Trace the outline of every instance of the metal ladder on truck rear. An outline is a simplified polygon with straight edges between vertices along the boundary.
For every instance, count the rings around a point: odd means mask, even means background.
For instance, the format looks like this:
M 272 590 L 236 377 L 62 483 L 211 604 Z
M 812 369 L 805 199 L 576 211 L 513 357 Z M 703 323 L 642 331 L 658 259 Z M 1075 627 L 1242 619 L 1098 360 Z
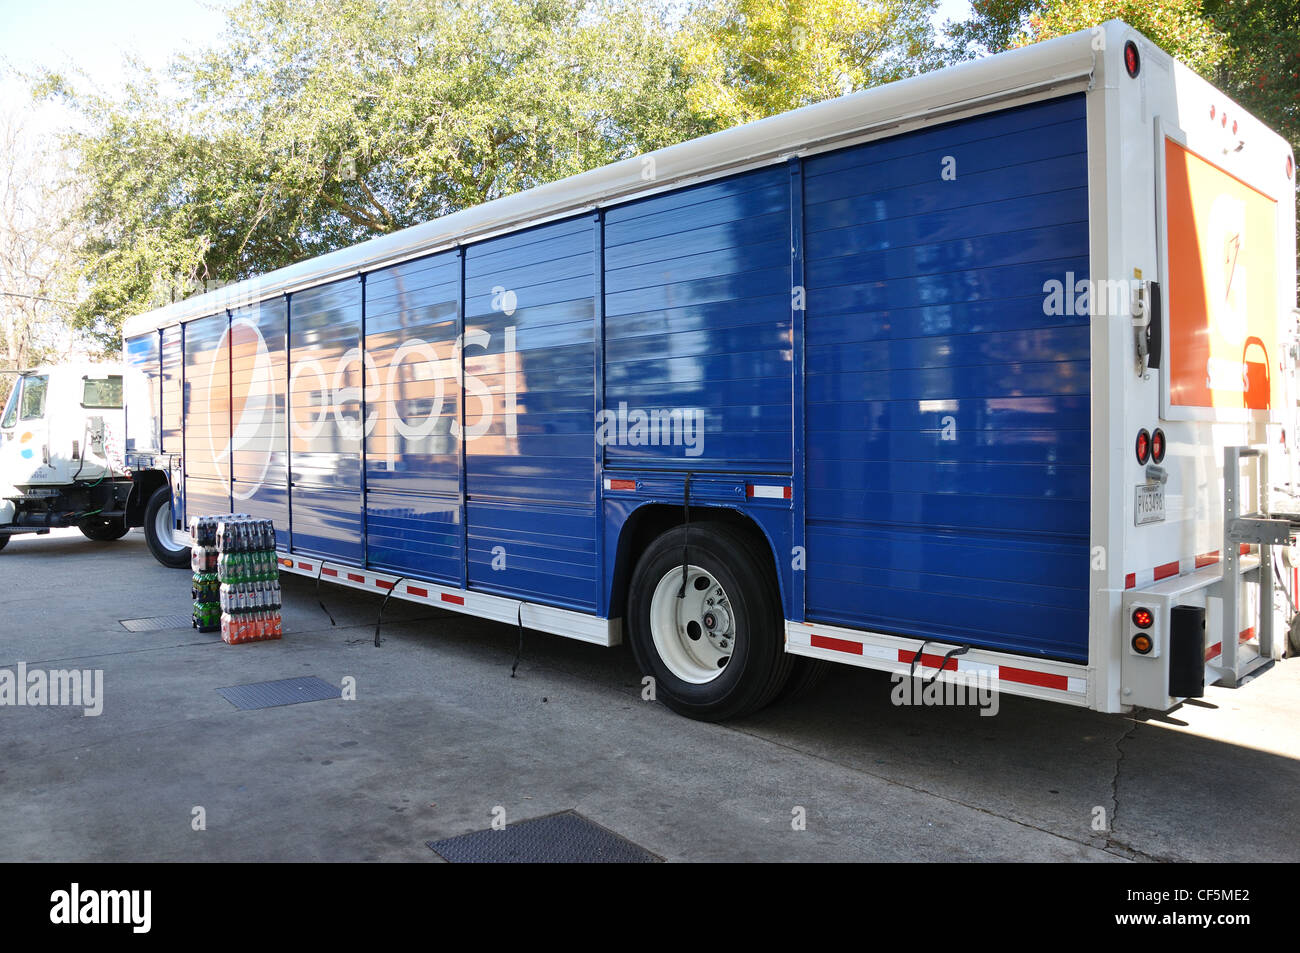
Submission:
M 1261 447 L 1225 447 L 1224 452 L 1224 507 L 1221 592 L 1222 612 L 1220 624 L 1221 652 L 1215 662 L 1207 662 L 1207 668 L 1216 673 L 1221 684 L 1235 688 L 1248 676 L 1281 656 L 1280 648 L 1285 635 L 1275 631 L 1273 546 L 1291 546 L 1300 525 L 1300 514 L 1270 513 L 1269 505 L 1268 453 Z M 1244 582 L 1256 581 L 1259 588 L 1258 655 L 1242 663 L 1238 628 L 1239 608 Z M 1248 512 L 1242 513 L 1241 462 L 1251 458 L 1257 461 L 1257 498 Z M 1243 574 L 1240 569 L 1242 544 L 1259 546 L 1258 567 Z

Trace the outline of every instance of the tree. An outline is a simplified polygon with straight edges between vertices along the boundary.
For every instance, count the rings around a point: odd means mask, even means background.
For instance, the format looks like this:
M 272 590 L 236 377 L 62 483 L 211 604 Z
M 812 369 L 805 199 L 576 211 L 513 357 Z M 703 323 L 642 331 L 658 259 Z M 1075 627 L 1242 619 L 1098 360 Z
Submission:
M 1155 41 L 1163 50 L 1204 75 L 1211 78 L 1225 56 L 1226 49 L 1223 36 L 1203 13 L 1201 0 L 1046 0 L 1029 11 L 1022 31 L 1012 39 L 1011 46 L 1021 46 L 1084 29 L 1111 19 L 1122 20 Z
M 67 187 L 68 157 L 50 137 L 39 135 L 25 126 L 21 114 L 0 114 L 0 341 L 3 345 L 1 370 L 17 371 L 58 355 L 76 344 L 64 332 L 72 306 L 66 301 L 76 295 L 76 273 L 70 262 L 76 243 L 75 216 L 78 196 Z M 14 375 L 0 373 L 0 404 L 7 396 Z
M 1300 6 L 1292 0 L 1207 0 L 1205 7 L 1208 18 L 1225 36 L 1225 54 L 1216 71 L 1216 82 L 1235 99 L 1288 139 L 1295 151 L 1300 153 Z
M 123 95 L 105 97 L 72 78 L 50 73 L 40 76 L 42 94 L 64 98 L 81 112 L 87 129 L 71 135 L 87 190 L 81 263 L 90 291 L 76 318 L 83 327 L 102 326 L 111 338 L 122 319 L 212 283 L 237 280 L 533 186 L 691 137 L 707 130 L 686 107 L 679 65 L 662 18 L 627 0 L 489 0 L 469 6 L 450 0 L 345 0 L 308 4 L 274 0 L 245 0 L 231 11 L 224 43 L 174 64 L 168 97 L 157 77 L 136 67 Z
M 174 63 L 165 80 L 135 66 L 123 91 L 106 96 L 78 77 L 46 72 L 38 77 L 40 94 L 72 103 L 84 122 L 70 136 L 85 189 L 78 257 L 87 292 L 74 317 L 80 327 L 113 342 L 122 319 L 219 282 L 238 280 L 527 188 L 739 123 L 922 71 L 943 61 L 928 20 L 939 0 L 701 0 L 678 23 L 661 0 L 482 0 L 471 5 L 452 0 L 242 0 L 227 13 L 227 31 L 218 44 Z
M 939 0 L 705 0 L 689 10 L 677 41 L 690 82 L 686 97 L 692 109 L 709 123 L 721 129 L 925 71 L 942 65 L 930 20 Z
M 1044 0 L 972 0 L 972 15 L 964 21 L 948 21 L 945 25 L 945 32 L 953 41 L 962 58 L 970 58 L 1004 51 L 1012 47 L 1014 41 L 1025 31 L 1030 15 L 1039 11 L 1045 6 Z

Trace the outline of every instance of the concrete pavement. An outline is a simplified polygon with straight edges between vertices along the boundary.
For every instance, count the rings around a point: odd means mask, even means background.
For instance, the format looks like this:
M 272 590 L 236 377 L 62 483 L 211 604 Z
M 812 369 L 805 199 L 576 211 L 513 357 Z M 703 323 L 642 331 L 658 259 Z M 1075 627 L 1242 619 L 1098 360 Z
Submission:
M 311 580 L 285 578 L 285 639 L 235 647 L 189 630 L 127 633 L 118 620 L 189 613 L 188 576 L 154 563 L 138 530 L 117 543 L 92 543 L 73 530 L 16 539 L 0 555 L 0 667 L 102 669 L 105 710 L 96 718 L 69 708 L 0 707 L 0 860 L 437 860 L 425 842 L 488 827 L 498 807 L 509 823 L 572 808 L 670 861 L 963 860 L 1300 860 L 1300 824 L 1289 807 L 1300 782 L 1300 665 L 1290 660 L 1236 692 L 1220 689 L 1166 717 L 1135 720 L 1006 696 L 996 717 L 980 717 L 974 709 L 894 707 L 883 673 L 839 669 L 813 694 L 727 726 L 691 722 L 640 698 L 640 677 L 626 648 L 608 650 L 529 631 L 516 679 L 509 676 L 517 642 L 514 628 L 395 601 L 388 604 L 380 649 L 371 644 L 379 597 L 322 585 L 335 627 L 318 606 Z M 237 711 L 215 688 L 303 675 L 356 680 L 356 701 L 327 700 L 258 711 Z M 206 830 L 193 830 L 194 808 L 202 808 Z M 806 830 L 791 829 L 798 808 L 806 814 Z M 1093 830 L 1099 808 L 1111 830 Z

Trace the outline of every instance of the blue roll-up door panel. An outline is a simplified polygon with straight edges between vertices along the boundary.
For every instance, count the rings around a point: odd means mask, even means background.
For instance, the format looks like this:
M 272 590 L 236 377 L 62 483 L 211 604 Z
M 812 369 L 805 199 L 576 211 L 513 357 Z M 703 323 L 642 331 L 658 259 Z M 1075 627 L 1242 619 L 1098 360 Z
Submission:
M 290 299 L 289 326 L 291 385 L 289 400 L 292 541 L 295 551 L 359 564 L 363 557 L 361 499 L 362 406 L 360 349 L 361 343 L 362 287 L 359 279 L 344 279 L 296 293 Z
M 584 216 L 480 242 L 465 249 L 464 271 L 465 475 L 467 499 L 467 573 L 470 588 L 590 611 L 597 605 L 596 524 L 595 362 L 596 254 L 593 218 Z
M 125 340 L 122 360 L 131 373 L 138 376 L 134 386 L 128 381 L 126 417 L 126 449 L 136 451 L 150 452 L 159 450 L 161 429 L 160 420 L 161 371 L 160 358 L 160 334 L 155 331 Z
M 161 431 L 161 450 L 166 453 L 183 454 L 184 447 L 183 375 L 184 371 L 183 330 L 182 325 L 172 325 L 162 330 L 161 337 L 160 427 Z
M 459 252 L 447 252 L 373 272 L 366 279 L 366 349 L 373 364 L 365 383 L 367 413 L 374 421 L 366 437 L 367 558 L 370 566 L 428 580 L 460 584 L 463 558 L 460 495 L 460 442 L 456 431 L 460 410 L 460 386 L 457 374 L 461 266 Z
M 185 325 L 183 339 L 183 435 L 186 490 L 185 495 L 185 518 L 231 512 L 230 479 L 230 378 L 229 318 L 226 312 L 192 321 Z
M 784 164 L 628 203 L 607 210 L 604 231 L 605 287 L 605 409 L 619 421 L 604 449 L 606 467 L 651 467 L 656 469 L 790 472 L 791 462 L 791 327 L 790 172 Z M 685 425 L 649 428 L 650 440 L 622 422 L 639 414 L 658 419 L 676 413 Z
M 231 459 L 233 509 L 274 523 L 278 545 L 289 548 L 289 525 L 288 464 L 286 429 L 287 352 L 287 304 L 284 298 L 276 298 L 232 312 L 230 330 L 231 354 Z
M 961 121 L 811 158 L 805 165 L 807 320 L 806 343 L 806 615 L 810 619 L 886 632 L 1081 661 L 1087 658 L 1090 417 L 1089 327 L 1087 315 L 1047 313 L 1045 283 L 1088 278 L 1085 99 L 1072 96 Z

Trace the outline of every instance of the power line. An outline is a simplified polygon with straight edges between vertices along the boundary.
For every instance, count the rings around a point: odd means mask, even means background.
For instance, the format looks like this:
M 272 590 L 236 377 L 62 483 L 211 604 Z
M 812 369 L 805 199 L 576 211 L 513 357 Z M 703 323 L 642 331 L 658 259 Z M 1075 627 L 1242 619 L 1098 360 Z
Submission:
M 5 291 L 0 291 L 0 295 L 9 296 L 72 306 L 75 306 L 75 302 L 68 301 L 41 296 Z

